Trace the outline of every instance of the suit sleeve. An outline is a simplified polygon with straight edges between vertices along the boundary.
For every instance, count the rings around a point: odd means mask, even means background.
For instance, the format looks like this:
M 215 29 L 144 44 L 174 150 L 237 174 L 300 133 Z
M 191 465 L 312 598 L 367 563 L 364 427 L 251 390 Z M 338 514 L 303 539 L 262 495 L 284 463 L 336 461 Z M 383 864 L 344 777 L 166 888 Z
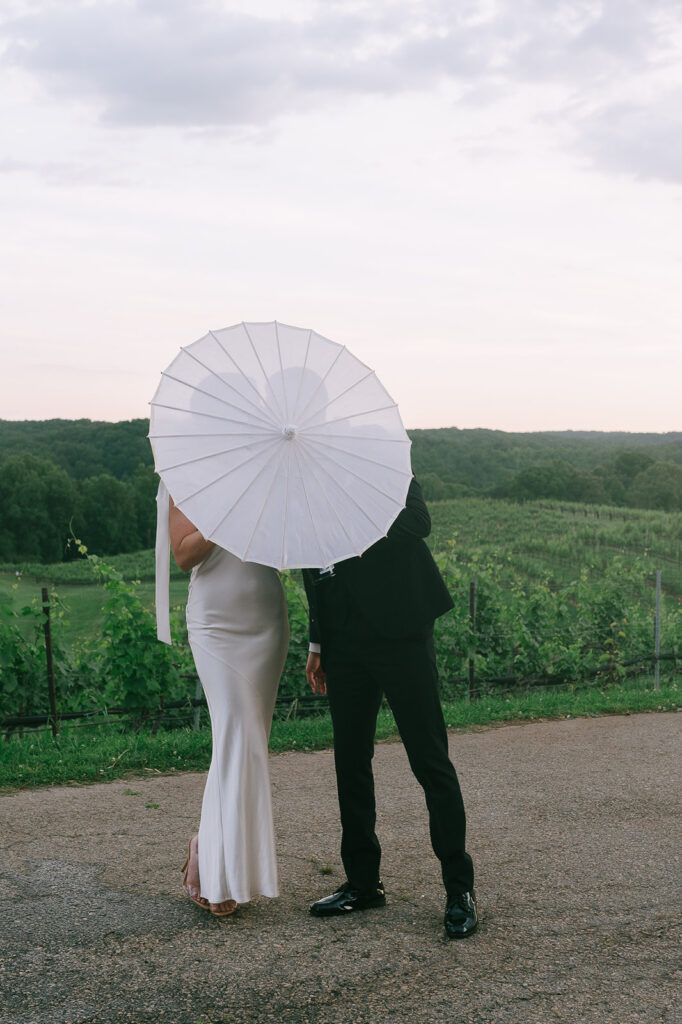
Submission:
M 431 531 L 431 520 L 429 512 L 423 497 L 422 489 L 413 476 L 408 490 L 405 507 L 401 511 L 389 529 L 387 536 L 390 540 L 406 543 L 427 537 Z

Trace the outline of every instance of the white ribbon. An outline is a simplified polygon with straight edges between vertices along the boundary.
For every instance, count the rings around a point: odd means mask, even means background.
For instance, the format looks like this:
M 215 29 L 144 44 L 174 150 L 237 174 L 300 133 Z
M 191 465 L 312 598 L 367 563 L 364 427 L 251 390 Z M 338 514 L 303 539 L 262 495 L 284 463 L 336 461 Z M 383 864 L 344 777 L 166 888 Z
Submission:
M 170 629 L 169 602 L 170 568 L 170 535 L 169 530 L 170 496 L 165 484 L 160 480 L 156 498 L 157 504 L 157 520 L 155 553 L 156 559 L 155 594 L 157 633 L 158 639 L 170 645 L 172 644 Z

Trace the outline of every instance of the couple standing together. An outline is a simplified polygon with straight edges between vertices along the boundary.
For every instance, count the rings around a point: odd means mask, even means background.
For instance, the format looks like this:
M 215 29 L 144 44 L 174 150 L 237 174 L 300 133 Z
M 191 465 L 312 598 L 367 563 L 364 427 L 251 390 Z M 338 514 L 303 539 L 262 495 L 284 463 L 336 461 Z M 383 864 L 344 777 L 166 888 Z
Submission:
M 418 483 L 413 478 L 402 510 L 384 537 L 363 554 L 326 569 L 302 571 L 310 610 L 310 648 L 306 675 L 314 693 L 328 694 L 334 732 L 334 752 L 342 830 L 341 856 L 347 879 L 338 891 L 312 904 L 310 913 L 322 917 L 382 906 L 386 898 L 380 875 L 381 848 L 375 832 L 375 805 L 372 763 L 377 715 L 384 694 L 390 705 L 413 772 L 425 792 L 433 850 L 440 861 L 446 895 L 445 932 L 451 938 L 465 938 L 477 928 L 472 861 L 465 848 L 465 813 L 457 775 L 449 759 L 447 734 L 440 703 L 433 640 L 433 621 L 452 607 L 452 601 L 424 539 L 430 532 L 430 517 Z M 207 540 L 171 502 L 170 537 L 174 557 L 182 570 L 192 569 L 187 608 L 188 637 L 211 717 L 213 753 L 203 798 L 199 832 L 190 842 L 185 869 L 185 888 L 192 901 L 219 916 L 227 916 L 256 895 L 278 896 L 278 886 L 268 768 L 268 741 L 277 688 L 288 646 L 288 624 L 283 589 L 276 569 L 242 561 Z

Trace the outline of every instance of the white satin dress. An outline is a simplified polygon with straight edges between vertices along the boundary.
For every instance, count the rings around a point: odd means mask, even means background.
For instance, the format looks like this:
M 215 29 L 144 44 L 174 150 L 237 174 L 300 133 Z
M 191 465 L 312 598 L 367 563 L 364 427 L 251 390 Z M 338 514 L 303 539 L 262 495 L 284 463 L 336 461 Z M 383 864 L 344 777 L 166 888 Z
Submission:
M 208 705 L 212 729 L 212 758 L 204 791 L 198 839 L 198 851 L 201 895 L 213 904 L 231 900 L 244 904 L 259 893 L 270 898 L 279 895 L 268 763 L 268 744 L 276 694 L 288 647 L 289 630 L 284 591 L 277 570 L 257 564 L 244 562 L 217 545 L 191 573 L 187 610 L 188 638 Z

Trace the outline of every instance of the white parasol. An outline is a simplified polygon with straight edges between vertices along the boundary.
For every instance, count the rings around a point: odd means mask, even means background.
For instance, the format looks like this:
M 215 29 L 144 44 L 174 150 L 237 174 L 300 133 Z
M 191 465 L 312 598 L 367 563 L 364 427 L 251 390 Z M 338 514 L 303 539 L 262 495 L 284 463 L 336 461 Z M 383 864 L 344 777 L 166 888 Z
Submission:
M 373 372 L 343 347 L 310 330 L 273 323 L 243 323 L 207 334 L 182 350 L 165 371 L 151 405 L 150 438 L 158 474 L 175 503 L 206 537 L 242 559 L 280 568 L 324 567 L 364 551 L 385 534 L 403 506 L 411 477 L 410 446 L 397 406 Z

